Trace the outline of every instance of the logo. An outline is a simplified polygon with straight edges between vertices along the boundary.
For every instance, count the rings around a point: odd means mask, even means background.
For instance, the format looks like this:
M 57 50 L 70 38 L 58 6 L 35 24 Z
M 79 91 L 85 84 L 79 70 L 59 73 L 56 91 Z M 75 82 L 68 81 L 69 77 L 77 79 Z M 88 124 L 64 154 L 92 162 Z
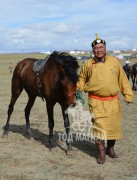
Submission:
M 59 137 L 59 140 L 61 140 L 65 141 L 69 138 L 69 141 L 73 142 L 76 141 L 88 141 L 92 143 L 93 143 L 95 142 L 95 138 L 106 140 L 106 135 L 105 131 L 93 125 L 92 121 L 92 117 L 94 120 L 95 118 L 94 114 L 89 112 L 90 111 L 85 111 L 83 110 L 83 106 L 81 102 L 79 101 L 77 101 L 77 105 L 74 107 L 68 108 L 65 112 L 65 114 L 67 114 L 72 117 L 72 124 L 71 122 L 69 137 L 67 137 L 67 136 L 66 132 L 60 133 L 58 133 Z

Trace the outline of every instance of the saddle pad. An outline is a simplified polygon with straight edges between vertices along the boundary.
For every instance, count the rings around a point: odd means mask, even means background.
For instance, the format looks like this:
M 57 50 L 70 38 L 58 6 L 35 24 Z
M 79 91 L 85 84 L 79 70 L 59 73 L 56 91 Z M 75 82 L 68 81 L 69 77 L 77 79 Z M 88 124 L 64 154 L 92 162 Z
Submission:
M 33 65 L 33 70 L 35 73 L 39 73 L 41 70 L 42 72 L 42 70 L 44 67 L 46 63 L 49 58 L 50 57 L 48 57 L 44 59 L 40 59 L 36 61 Z

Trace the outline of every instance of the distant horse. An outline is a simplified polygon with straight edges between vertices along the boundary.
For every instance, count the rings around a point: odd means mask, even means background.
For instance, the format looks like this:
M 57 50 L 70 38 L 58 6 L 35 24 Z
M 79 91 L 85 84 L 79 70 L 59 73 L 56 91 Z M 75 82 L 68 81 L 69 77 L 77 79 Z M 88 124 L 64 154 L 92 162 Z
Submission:
M 9 65 L 9 72 L 12 73 L 13 71 L 13 64 L 11 62 Z
M 50 147 L 52 148 L 54 147 L 53 138 L 54 119 L 53 114 L 53 109 L 55 104 L 58 103 L 60 104 L 64 121 L 64 125 L 66 130 L 67 138 L 66 143 L 68 147 L 67 153 L 71 152 L 72 148 L 71 143 L 69 139 L 70 129 L 70 125 L 68 116 L 65 112 L 70 105 L 75 106 L 76 85 L 78 76 L 77 75 L 77 71 L 79 66 L 77 60 L 73 57 L 66 53 L 53 52 L 47 59 L 45 59 L 46 62 L 39 72 L 34 72 L 34 63 L 35 65 L 38 59 L 31 58 L 27 58 L 19 62 L 16 66 L 13 73 L 11 91 L 12 89 L 12 95 L 7 114 L 7 121 L 4 130 L 3 136 L 8 135 L 10 118 L 14 108 L 16 101 L 20 95 L 24 88 L 28 96 L 28 101 L 24 111 L 25 111 L 26 129 L 27 137 L 30 138 L 31 136 L 30 122 L 29 118 L 31 109 L 34 104 L 35 100 L 37 96 L 41 97 L 42 99 L 46 101 L 47 112 L 48 116 L 49 138 Z
M 137 90 L 137 63 L 133 64 L 130 68 L 130 72 L 132 83 L 132 88 L 133 90 Z

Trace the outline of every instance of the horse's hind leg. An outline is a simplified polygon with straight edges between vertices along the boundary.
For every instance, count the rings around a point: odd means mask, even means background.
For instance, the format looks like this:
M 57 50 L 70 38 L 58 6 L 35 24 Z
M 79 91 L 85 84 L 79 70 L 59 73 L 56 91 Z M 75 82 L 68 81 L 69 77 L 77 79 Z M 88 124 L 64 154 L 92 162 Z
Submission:
M 25 108 L 25 112 L 26 124 L 26 133 L 28 138 L 30 139 L 31 135 L 30 125 L 30 121 L 29 118 L 31 109 L 34 104 L 36 98 L 37 97 L 33 96 L 28 95 L 29 99 L 28 98 L 28 102 Z
M 12 94 L 10 103 L 8 108 L 7 115 L 7 119 L 6 124 L 4 128 L 4 131 L 2 137 L 3 138 L 8 135 L 9 127 L 10 118 L 12 113 L 14 109 L 14 106 L 17 100 L 23 89 L 23 87 L 21 83 L 17 77 L 13 77 L 12 80 Z

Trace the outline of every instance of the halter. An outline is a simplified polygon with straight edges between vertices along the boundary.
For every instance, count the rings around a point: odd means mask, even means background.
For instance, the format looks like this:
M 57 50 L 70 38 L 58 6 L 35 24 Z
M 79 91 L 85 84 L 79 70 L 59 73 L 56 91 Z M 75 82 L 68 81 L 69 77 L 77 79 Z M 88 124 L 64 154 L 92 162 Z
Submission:
M 74 92 L 67 92 L 69 93 L 65 92 L 65 94 L 68 96 L 66 97 L 71 97 L 72 95 L 76 93 L 76 91 Z

